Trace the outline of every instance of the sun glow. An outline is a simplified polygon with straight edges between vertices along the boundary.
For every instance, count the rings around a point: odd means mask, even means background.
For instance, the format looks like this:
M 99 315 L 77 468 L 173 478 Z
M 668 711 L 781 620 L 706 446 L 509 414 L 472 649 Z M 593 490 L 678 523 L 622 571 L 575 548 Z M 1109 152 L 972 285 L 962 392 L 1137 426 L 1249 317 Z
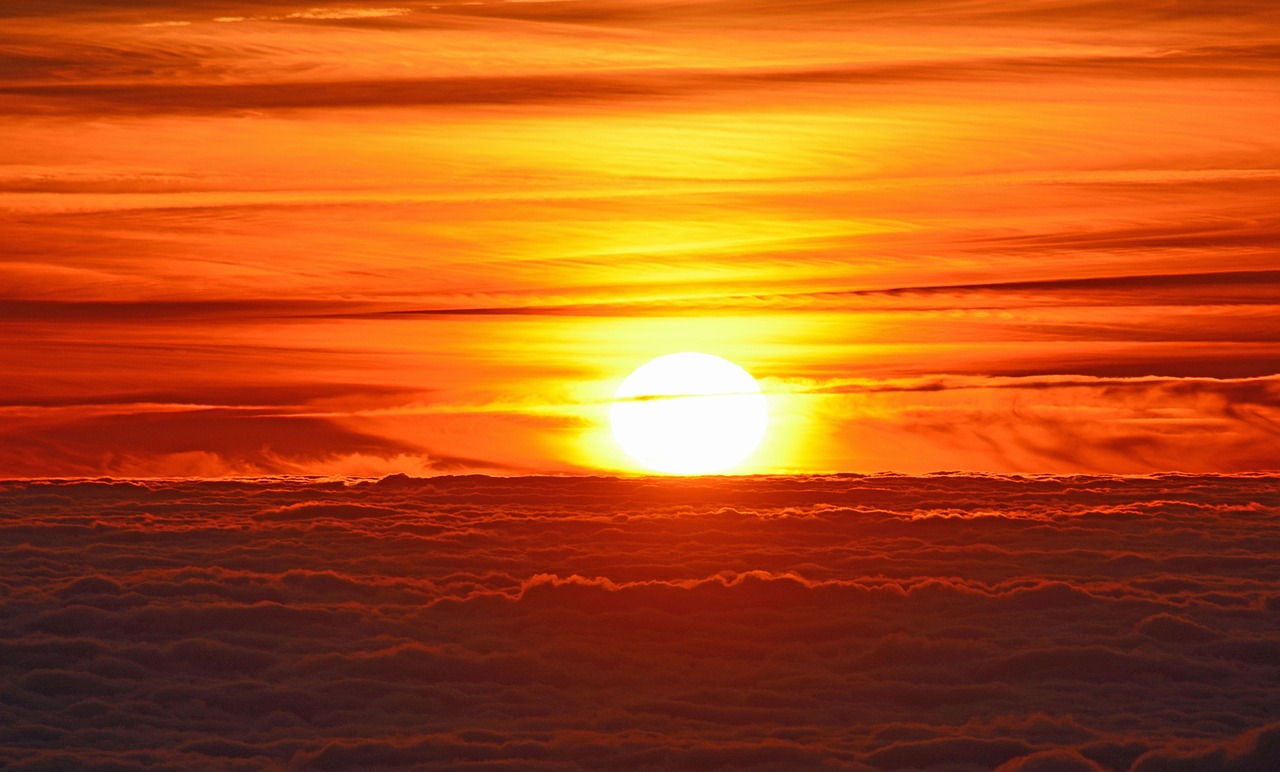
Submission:
M 685 352 L 657 357 L 634 371 L 618 388 L 611 414 L 612 431 L 617 442 L 632 459 L 650 470 L 671 474 L 691 475 L 719 472 L 739 464 L 751 454 L 763 439 L 768 423 L 767 402 L 754 378 L 740 367 L 720 357 L 701 353 Z

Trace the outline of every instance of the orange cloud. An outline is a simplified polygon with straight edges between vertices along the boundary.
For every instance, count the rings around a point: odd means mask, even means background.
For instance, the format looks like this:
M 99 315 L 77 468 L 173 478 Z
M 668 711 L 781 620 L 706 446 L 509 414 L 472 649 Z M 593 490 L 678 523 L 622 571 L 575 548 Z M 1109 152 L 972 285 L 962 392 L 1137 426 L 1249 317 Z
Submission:
M 0 146 L 6 261 L 0 269 L 0 322 L 7 344 L 0 380 L 9 425 L 0 446 L 21 474 L 437 471 L 458 468 L 576 472 L 631 470 L 608 436 L 604 410 L 619 380 L 648 357 L 694 347 L 731 358 L 764 380 L 775 410 L 775 433 L 743 472 L 961 468 L 998 471 L 1250 470 L 1275 467 L 1274 395 L 1265 390 L 1239 403 L 1240 382 L 1276 375 L 1276 136 L 1276 25 L 1269 4 L 1076 3 L 606 2 L 344 4 L 18 3 L 5 10 Z M 315 395 L 340 387 L 359 397 L 320 404 Z

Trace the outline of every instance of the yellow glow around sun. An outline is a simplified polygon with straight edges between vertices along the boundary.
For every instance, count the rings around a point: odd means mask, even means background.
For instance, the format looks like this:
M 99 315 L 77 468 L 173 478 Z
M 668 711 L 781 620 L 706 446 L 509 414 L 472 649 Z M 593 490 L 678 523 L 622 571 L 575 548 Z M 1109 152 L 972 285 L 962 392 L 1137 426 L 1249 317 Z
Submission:
M 701 353 L 685 352 L 657 357 L 634 371 L 619 387 L 611 413 L 612 433 L 623 450 L 638 463 L 651 470 L 671 474 L 705 474 L 729 469 L 746 459 L 762 441 L 768 424 L 768 410 L 765 398 L 753 377 L 740 367 L 720 357 Z

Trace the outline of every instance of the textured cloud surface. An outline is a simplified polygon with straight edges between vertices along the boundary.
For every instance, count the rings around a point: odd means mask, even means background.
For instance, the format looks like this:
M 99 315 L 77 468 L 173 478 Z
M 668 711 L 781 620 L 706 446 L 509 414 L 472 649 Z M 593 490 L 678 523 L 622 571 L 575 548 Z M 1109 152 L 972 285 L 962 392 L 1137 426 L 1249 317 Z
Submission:
M 1263 770 L 1280 766 L 1280 482 L 1265 476 L 1011 477 L 944 474 L 686 479 L 391 477 L 379 480 L 291 478 L 208 481 L 17 481 L 0 484 L 4 565 L 0 580 L 0 764 L 14 769 L 375 769 L 843 768 L 859 770 Z

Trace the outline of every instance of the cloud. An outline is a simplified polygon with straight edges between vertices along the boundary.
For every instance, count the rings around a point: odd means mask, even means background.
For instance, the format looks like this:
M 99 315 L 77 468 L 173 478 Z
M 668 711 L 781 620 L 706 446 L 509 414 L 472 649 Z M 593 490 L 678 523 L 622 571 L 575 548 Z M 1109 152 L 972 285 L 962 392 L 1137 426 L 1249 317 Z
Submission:
M 564 72 L 530 75 L 440 77 L 319 80 L 161 83 L 148 78 L 114 83 L 70 83 L 50 82 L 0 86 L 16 113 L 114 115 L 162 115 L 242 111 L 542 104 L 687 98 L 717 93 L 750 92 L 765 88 L 802 90 L 818 86 L 870 89 L 864 101 L 881 101 L 884 90 L 904 84 L 981 83 L 1109 79 L 1114 77 L 1179 79 L 1191 74 L 1229 78 L 1274 78 L 1275 47 L 1254 48 L 1243 46 L 1151 55 L 1006 57 L 841 66 L 835 68 L 687 69 L 637 70 L 587 74 Z M 1223 234 L 1210 230 L 1193 237 L 1142 232 L 1127 234 L 1131 246 L 1184 246 L 1223 242 Z M 21 63 L 38 75 L 41 63 L 57 60 L 27 55 Z M 368 18 L 337 15 L 291 15 L 283 18 L 324 19 Z M 1261 238 L 1255 234 L 1242 243 L 1237 236 L 1235 243 L 1257 244 Z M 155 22 L 162 25 L 186 25 L 190 22 Z M 1273 244 L 1273 234 L 1261 240 Z
M 434 466 L 425 448 L 350 429 L 331 418 L 306 415 L 280 415 L 276 410 L 257 408 L 125 405 L 100 408 L 72 407 L 50 411 L 56 414 L 47 418 L 41 414 L 11 421 L 0 434 L 0 458 L 10 473 L 39 475 L 48 469 L 34 460 L 40 456 L 57 458 L 63 474 L 227 475 L 301 472 L 320 459 L 342 466 L 348 458 L 363 456 L 391 459 L 408 455 L 422 457 L 414 471 L 425 472 Z M 445 455 L 439 456 L 440 469 L 467 468 L 471 463 Z M 477 461 L 479 468 L 496 468 Z
M 1267 270 L 1109 276 L 949 285 L 827 290 L 821 292 L 736 295 L 728 294 L 657 301 L 603 301 L 581 304 L 551 305 L 547 304 L 427 309 L 399 309 L 371 314 L 388 316 L 513 315 L 620 316 L 739 310 L 808 310 L 856 308 L 865 311 L 921 310 L 932 297 L 945 299 L 935 307 L 965 307 L 986 309 L 1043 305 L 1132 305 L 1136 302 L 1199 305 L 1239 304 L 1274 305 L 1274 286 L 1280 283 L 1280 272 Z
M 0 482 L 7 560 L 0 582 L 8 634 L 0 639 L 0 681 L 6 694 L 0 759 L 10 768 L 153 765 L 188 768 L 412 768 L 418 766 L 557 769 L 673 767 L 1093 771 L 1264 768 L 1272 761 L 1275 613 L 1264 601 L 1280 579 L 1264 516 L 1280 495 L 1280 483 L 1267 475 L 1021 476 L 942 474 L 678 479 L 539 477 L 244 478 L 217 481 L 17 480 Z
M 15 98 L 21 112 L 110 114 L 125 115 L 207 113 L 231 111 L 290 110 L 347 107 L 401 107 L 509 105 L 659 97 L 665 92 L 660 85 L 647 77 L 619 78 L 605 76 L 564 74 L 537 76 L 483 77 L 306 82 L 166 85 L 157 84 L 63 85 L 0 87 L 0 92 Z
M 1072 749 L 1058 749 L 1049 751 L 1043 751 L 1020 757 L 997 767 L 995 772 L 1105 772 L 1105 768 L 1101 766 Z
M 1208 4 L 1035 2 L 640 1 L 335 3 L 20 0 L 4 4 L 1 156 L 17 158 L 0 177 L 12 214 L 0 227 L 6 249 L 0 319 L 8 346 L 0 372 L 4 426 L 0 458 L 19 474 L 353 474 L 532 469 L 545 472 L 620 467 L 601 414 L 613 382 L 657 346 L 695 346 L 744 359 L 779 395 L 778 442 L 760 452 L 759 471 L 967 468 L 1001 471 L 1146 472 L 1161 469 L 1240 471 L 1276 466 L 1275 397 L 1261 381 L 1279 371 L 1274 157 L 1272 81 L 1276 74 L 1275 10 L 1260 0 Z M 356 379 L 365 387 L 320 405 L 315 393 Z M 857 378 L 873 385 L 832 394 Z M 1113 383 L 1152 375 L 1163 383 Z
M 995 3 L 976 3 L 947 0 L 916 0 L 905 2 L 866 2 L 853 5 L 837 0 L 804 0 L 797 2 L 703 0 L 685 3 L 652 3 L 641 0 L 614 0 L 610 2 L 591 2 L 587 0 L 546 0 L 527 2 L 469 2 L 437 4 L 442 13 L 565 24 L 610 25 L 660 29 L 669 25 L 697 25 L 756 26 L 790 24 L 814 25 L 856 24 L 914 28 L 937 26 L 1019 24 L 1033 27 L 1116 23 L 1123 21 L 1136 24 L 1167 25 L 1189 20 L 1204 23 L 1234 22 L 1248 27 L 1251 17 L 1268 18 L 1273 9 L 1260 0 L 1244 0 L 1212 6 L 1173 6 L 1154 0 L 1144 0 L 1117 9 L 1081 1 L 1041 0 L 1012 6 Z
M 1204 743 L 1177 750 L 1161 750 L 1153 751 L 1140 757 L 1134 766 L 1134 772 L 1232 772 L 1270 768 L 1280 762 L 1280 725 L 1271 724 L 1249 732 L 1228 743 Z
M 794 389 L 826 404 L 843 432 L 873 437 L 891 433 L 895 439 L 888 446 L 919 442 L 956 448 L 960 465 L 972 467 L 978 457 L 986 458 L 1010 471 L 1057 469 L 1096 471 L 1120 468 L 1135 472 L 1175 469 L 1244 471 L 1277 467 L 1280 461 L 1272 451 L 1279 428 L 1276 409 L 1280 399 L 1274 377 L 1229 379 L 1150 376 L 1124 378 L 1042 374 L 1031 376 L 964 376 L 909 378 L 881 381 L 873 379 L 791 384 Z M 1150 360 L 1131 369 L 1157 369 Z M 1212 369 L 1220 364 L 1200 362 L 1200 368 Z M 933 465 L 945 465 L 934 453 Z M 1097 362 L 1094 367 L 1105 372 L 1108 368 Z
M 411 8 L 397 7 L 371 8 L 345 7 L 328 8 L 318 7 L 303 11 L 298 11 L 287 14 L 279 18 L 291 19 L 345 20 L 350 19 L 382 18 L 387 17 L 402 16 L 413 12 Z
M 284 300 L 256 300 L 252 299 L 193 301 L 79 301 L 7 299 L 0 313 L 0 322 L 57 322 L 69 324 L 96 323 L 141 323 L 160 320 L 170 323 L 183 321 L 207 323 L 214 320 L 224 322 L 238 319 L 256 322 L 273 318 L 290 318 L 332 310 L 334 306 L 323 302 Z

